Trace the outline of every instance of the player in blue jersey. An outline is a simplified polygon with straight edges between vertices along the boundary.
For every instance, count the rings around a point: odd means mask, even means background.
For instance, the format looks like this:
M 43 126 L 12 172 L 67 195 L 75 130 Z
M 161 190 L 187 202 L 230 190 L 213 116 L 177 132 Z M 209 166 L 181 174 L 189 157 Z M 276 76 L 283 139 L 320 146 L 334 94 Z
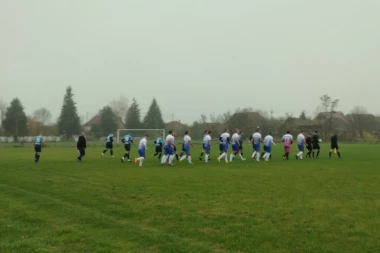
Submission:
M 43 139 L 42 135 L 41 135 L 34 137 L 34 141 L 35 157 L 35 163 L 38 163 L 40 158 L 40 155 L 42 151 L 43 143 L 44 139 Z
M 106 141 L 106 145 L 104 150 L 103 151 L 101 155 L 101 158 L 103 158 L 105 153 L 108 151 L 106 150 L 110 150 L 111 157 L 114 158 L 113 151 L 113 142 L 114 134 L 111 134 L 107 136 Z
M 205 157 L 205 163 L 208 163 L 211 149 L 211 136 L 212 132 L 210 131 L 208 131 L 206 136 L 204 138 L 204 150 L 206 154 Z
M 200 162 L 203 158 L 203 156 L 205 152 L 205 147 L 204 149 L 205 145 L 205 138 L 208 134 L 208 130 L 206 130 L 205 129 L 203 138 L 202 143 L 203 141 L 202 146 L 202 150 L 200 154 L 199 158 Z
M 158 160 L 160 160 L 162 155 L 163 139 L 163 135 L 159 135 L 161 136 L 159 137 L 154 141 L 155 147 L 156 151 L 155 149 L 155 154 L 152 156 L 157 156 L 158 154 Z
M 260 159 L 260 144 L 263 142 L 259 127 L 256 131 L 252 136 L 252 138 L 250 142 L 254 145 L 253 146 L 254 151 L 252 155 L 252 159 L 256 158 L 256 159 L 259 163 Z
M 124 156 L 121 158 L 121 162 L 124 163 L 124 160 L 127 156 L 128 162 L 131 162 L 130 157 L 130 153 L 131 145 L 134 141 L 133 142 L 133 137 L 129 134 L 125 135 L 121 140 L 124 144 L 125 152 Z
M 222 158 L 225 158 L 225 163 L 228 163 L 228 159 L 227 155 L 228 149 L 228 145 L 230 142 L 230 134 L 228 133 L 228 129 L 225 129 L 225 132 L 222 134 L 221 135 L 219 139 L 220 145 L 220 149 L 221 153 L 219 157 L 217 159 L 219 163 Z
M 242 156 L 240 152 L 240 144 L 239 135 L 239 131 L 240 130 L 236 129 L 234 134 L 233 134 L 231 138 L 232 140 L 232 153 L 230 155 L 230 162 L 232 162 L 232 161 L 236 155 L 239 155 L 242 161 L 246 160 L 242 157 Z
M 302 161 L 306 142 L 305 139 L 304 133 L 302 129 L 297 137 L 297 141 L 299 152 L 296 156 L 297 161 L 299 159 L 301 159 Z

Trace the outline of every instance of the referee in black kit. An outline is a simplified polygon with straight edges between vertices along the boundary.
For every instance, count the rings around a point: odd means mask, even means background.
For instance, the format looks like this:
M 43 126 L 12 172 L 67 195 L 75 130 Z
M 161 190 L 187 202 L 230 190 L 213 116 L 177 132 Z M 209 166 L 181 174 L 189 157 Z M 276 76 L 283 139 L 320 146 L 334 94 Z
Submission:
M 79 162 L 83 161 L 82 160 L 82 157 L 85 156 L 86 142 L 85 134 L 84 132 L 80 135 L 82 136 L 79 136 L 77 144 L 77 149 L 79 153 L 79 155 L 76 160 Z

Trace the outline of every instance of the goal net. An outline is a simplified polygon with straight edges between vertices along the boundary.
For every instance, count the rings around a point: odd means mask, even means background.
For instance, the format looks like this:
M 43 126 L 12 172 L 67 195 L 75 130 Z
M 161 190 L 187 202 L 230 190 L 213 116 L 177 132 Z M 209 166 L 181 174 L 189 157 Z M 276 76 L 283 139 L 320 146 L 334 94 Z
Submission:
M 131 135 L 133 138 L 135 142 L 137 142 L 141 140 L 144 136 L 146 134 L 148 134 L 150 138 L 151 139 L 155 140 L 158 137 L 162 135 L 165 137 L 165 130 L 163 129 L 117 129 L 117 143 L 119 143 L 121 142 L 121 138 L 126 135 Z

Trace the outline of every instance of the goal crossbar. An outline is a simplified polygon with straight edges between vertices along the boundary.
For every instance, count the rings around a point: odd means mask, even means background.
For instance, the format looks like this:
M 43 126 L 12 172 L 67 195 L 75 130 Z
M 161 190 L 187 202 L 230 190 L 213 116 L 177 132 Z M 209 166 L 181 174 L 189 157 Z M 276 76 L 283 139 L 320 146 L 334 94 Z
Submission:
M 136 131 L 147 132 L 149 131 L 162 132 L 163 136 L 165 136 L 165 129 L 117 129 L 117 143 L 121 142 L 120 141 L 121 136 L 120 135 L 120 131 L 125 131 L 127 132 L 132 131 L 130 132 Z M 138 136 L 141 137 L 143 136 Z

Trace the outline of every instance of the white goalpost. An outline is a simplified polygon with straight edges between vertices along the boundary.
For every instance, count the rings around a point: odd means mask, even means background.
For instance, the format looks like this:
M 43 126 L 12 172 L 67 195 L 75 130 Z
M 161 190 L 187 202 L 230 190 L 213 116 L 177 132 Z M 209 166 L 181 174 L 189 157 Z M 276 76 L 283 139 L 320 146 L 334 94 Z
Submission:
M 117 143 L 120 143 L 122 135 L 123 136 L 129 134 L 135 139 L 138 140 L 142 138 L 143 138 L 144 135 L 147 134 L 153 139 L 162 134 L 164 137 L 165 139 L 165 129 L 117 129 Z

